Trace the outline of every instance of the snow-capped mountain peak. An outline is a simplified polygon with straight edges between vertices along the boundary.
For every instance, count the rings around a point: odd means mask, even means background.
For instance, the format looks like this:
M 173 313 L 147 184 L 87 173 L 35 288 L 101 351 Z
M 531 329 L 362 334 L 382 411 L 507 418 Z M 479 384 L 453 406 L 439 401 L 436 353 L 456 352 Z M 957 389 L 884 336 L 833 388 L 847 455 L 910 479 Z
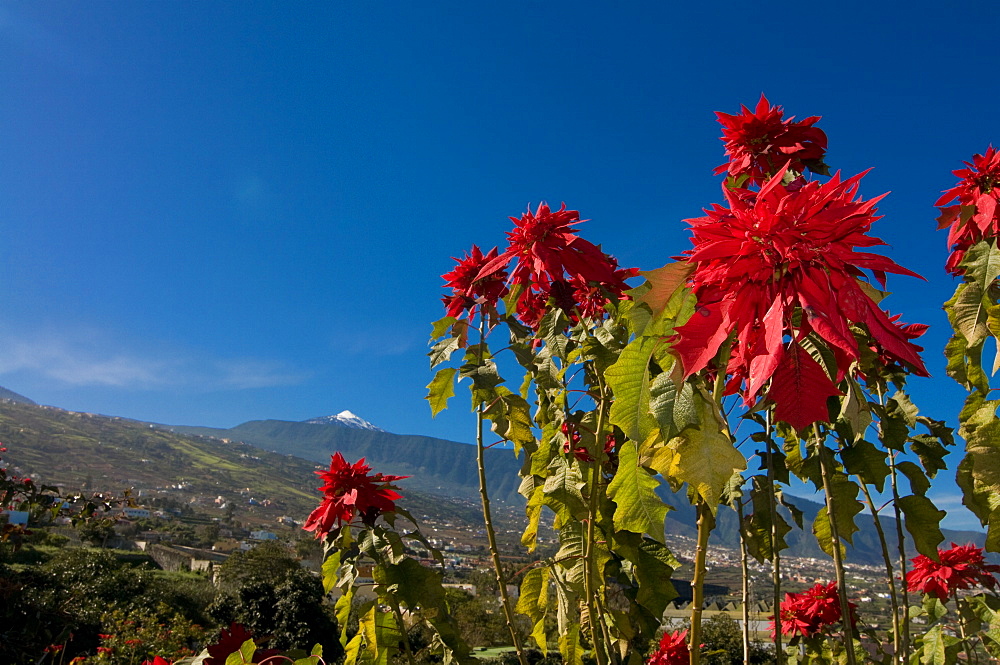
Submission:
M 332 425 L 338 425 L 356 429 L 363 429 L 377 431 L 384 431 L 384 430 L 361 418 L 349 410 L 345 410 L 335 415 L 325 416 L 313 418 L 305 421 L 306 423 Z

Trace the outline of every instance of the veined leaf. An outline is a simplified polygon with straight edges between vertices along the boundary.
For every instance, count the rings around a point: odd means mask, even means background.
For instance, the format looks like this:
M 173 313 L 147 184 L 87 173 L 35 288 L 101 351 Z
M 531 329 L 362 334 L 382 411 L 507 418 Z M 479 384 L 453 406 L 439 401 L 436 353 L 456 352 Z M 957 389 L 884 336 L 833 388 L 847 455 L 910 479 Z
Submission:
M 443 368 L 436 373 L 434 378 L 427 386 L 428 394 L 425 398 L 429 402 L 432 413 L 432 417 L 434 417 L 443 410 L 447 408 L 447 403 L 450 397 L 454 396 L 455 392 L 454 387 L 454 377 L 457 371 L 457 368 Z
M 623 349 L 617 362 L 606 370 L 605 376 L 616 397 L 610 412 L 610 422 L 621 429 L 632 441 L 642 441 L 657 424 L 650 411 L 650 369 L 649 364 L 656 346 L 663 343 L 662 339 L 650 337 L 641 337 L 636 339 Z
M 583 519 L 586 515 L 587 509 L 581 490 L 586 484 L 582 476 L 578 465 L 570 463 L 566 456 L 556 456 L 552 461 L 549 468 L 552 474 L 544 481 L 543 489 L 546 499 L 545 503 L 551 507 L 558 514 L 565 511 L 564 520 L 571 519 Z
M 1000 250 L 997 246 L 995 241 L 982 240 L 972 246 L 967 250 L 962 262 L 967 274 L 980 288 L 981 292 L 985 292 L 1000 274 Z
M 550 569 L 546 566 L 532 569 L 525 575 L 520 588 L 520 595 L 516 604 L 515 611 L 528 617 L 533 623 L 532 636 L 540 650 L 547 651 L 547 640 L 545 630 L 545 618 L 548 606 L 549 584 Z
M 646 278 L 651 288 L 646 292 L 637 298 L 637 302 L 646 304 L 652 312 L 654 318 L 664 311 L 671 298 L 678 289 L 685 284 L 694 267 L 691 263 L 684 261 L 678 261 L 666 265 L 661 268 L 649 271 L 639 272 L 642 276 Z
M 613 517 L 615 529 L 630 531 L 641 534 L 646 533 L 662 543 L 664 537 L 664 521 L 669 507 L 655 494 L 659 483 L 655 477 L 639 465 L 635 442 L 630 440 L 620 446 L 618 469 L 608 488 L 608 496 L 614 500 L 617 506 Z
M 957 331 L 961 333 L 965 339 L 968 346 L 973 346 L 982 342 L 988 336 L 988 330 L 986 326 L 986 314 L 983 302 L 983 290 L 976 282 L 966 282 L 958 286 L 954 303 L 951 308 L 950 317 Z
M 502 438 L 514 443 L 515 449 L 515 455 L 519 455 L 521 448 L 526 446 L 532 449 L 535 442 L 529 405 L 525 399 L 502 386 L 498 386 L 494 391 L 496 396 L 483 413 L 492 423 L 492 431 Z
M 679 483 L 686 483 L 708 504 L 714 516 L 724 488 L 734 473 L 746 470 L 746 460 L 734 446 L 725 424 L 716 412 L 714 405 L 700 393 L 695 393 L 695 402 L 701 425 L 697 428 L 687 428 L 668 443 L 675 451 L 667 473 Z
M 853 535 L 858 529 L 854 521 L 855 516 L 863 510 L 863 505 L 857 498 L 859 487 L 842 473 L 836 472 L 831 474 L 830 485 L 835 511 L 835 517 L 838 534 L 841 540 L 851 543 Z M 832 557 L 834 544 L 827 507 L 823 506 L 818 513 L 814 521 L 813 530 L 822 549 Z M 840 544 L 842 553 L 844 544 Z
M 874 486 L 878 492 L 884 491 L 885 480 L 890 474 L 890 469 L 888 465 L 886 452 L 875 447 L 872 443 L 862 440 L 844 448 L 840 455 L 846 470 L 848 474 L 859 476 L 866 484 Z
M 433 368 L 440 364 L 449 360 L 451 356 L 460 346 L 461 339 L 457 337 L 448 337 L 434 344 L 429 354 L 431 366 Z
M 905 527 L 912 537 L 916 548 L 918 552 L 934 560 L 938 559 L 937 547 L 945 539 L 940 529 L 940 522 L 946 515 L 946 511 L 938 510 L 931 500 L 922 495 L 910 495 L 899 498 L 899 506 L 903 513 Z
M 580 623 L 573 622 L 568 625 L 568 630 L 561 632 L 558 642 L 562 661 L 565 665 L 583 665 L 583 649 L 580 642 Z
M 225 661 L 226 665 L 241 665 L 253 663 L 253 656 L 256 650 L 256 645 L 253 639 L 249 639 L 242 644 L 239 650 L 229 655 Z

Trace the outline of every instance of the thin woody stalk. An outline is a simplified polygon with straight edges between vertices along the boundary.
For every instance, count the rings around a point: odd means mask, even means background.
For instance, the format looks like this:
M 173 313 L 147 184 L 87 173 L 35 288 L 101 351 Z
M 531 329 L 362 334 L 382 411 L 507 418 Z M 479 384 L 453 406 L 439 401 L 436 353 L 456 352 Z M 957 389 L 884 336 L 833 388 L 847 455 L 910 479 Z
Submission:
M 585 582 L 586 604 L 588 613 L 595 659 L 598 665 L 607 665 L 607 656 L 603 633 L 599 630 L 597 624 L 602 622 L 598 616 L 597 597 L 599 584 L 596 566 L 596 557 L 595 540 L 601 481 L 601 469 L 604 459 L 602 438 L 605 425 L 605 412 L 604 405 L 605 389 L 600 372 L 595 372 L 597 377 L 599 392 L 597 424 L 594 440 L 594 446 L 588 510 L 588 517 L 585 548 Z
M 905 545 L 906 541 L 903 529 L 903 517 L 900 505 L 900 498 L 897 481 L 897 471 L 894 452 L 890 452 L 888 459 L 892 497 L 892 502 L 896 526 L 898 558 L 901 578 L 905 581 L 907 573 Z M 902 600 L 901 623 L 901 663 L 908 663 L 910 652 L 910 639 L 909 594 L 906 582 L 901 585 Z M 885 397 L 882 385 L 877 385 L 877 392 L 880 404 L 884 409 L 885 403 Z
M 893 623 L 893 658 L 895 662 L 906 663 L 900 660 L 901 655 L 901 627 L 900 610 L 897 597 L 894 575 L 888 544 L 879 517 L 878 511 L 875 507 L 871 494 L 862 478 L 858 477 L 858 483 L 861 488 L 868 506 L 873 518 L 879 541 L 886 570 L 886 579 L 889 590 Z
M 528 665 L 521 641 L 514 624 L 514 614 L 506 586 L 506 580 L 502 568 L 491 513 L 490 501 L 488 493 L 484 454 L 485 450 L 484 441 L 484 418 L 485 404 L 480 400 L 477 410 L 477 459 L 479 486 L 484 522 L 488 538 L 488 544 L 491 556 L 507 627 L 520 665 Z M 480 312 L 480 363 L 482 359 L 482 346 L 485 342 L 485 317 Z
M 743 623 L 742 630 L 742 642 L 744 662 L 749 664 L 750 652 L 750 612 L 749 608 L 750 596 L 750 582 L 747 541 L 747 536 L 744 526 L 744 514 L 742 501 L 737 500 L 736 505 L 738 513 L 740 528 L 739 527 L 742 585 L 742 619 Z
M 697 541 L 692 582 L 691 623 L 688 646 L 691 665 L 700 665 L 701 647 L 702 618 L 704 599 L 704 586 L 709 535 L 715 525 L 715 517 L 711 508 L 703 498 L 699 497 L 696 502 L 697 520 Z M 731 338 L 723 345 L 717 360 L 717 370 L 712 392 L 713 402 L 721 411 L 721 401 L 725 386 L 726 373 L 732 348 Z
M 775 482 L 773 446 L 773 429 L 770 410 L 765 412 L 766 444 L 765 452 L 767 463 L 768 501 L 771 518 L 771 527 L 770 532 L 772 567 L 772 612 L 774 617 L 775 631 L 775 656 L 777 665 L 782 665 L 785 660 L 782 639 L 782 620 L 780 608 L 781 598 L 780 556 L 777 545 L 777 508 L 775 498 Z
M 691 622 L 689 647 L 690 661 L 691 665 L 699 665 L 700 661 L 703 603 L 704 605 L 704 583 L 709 535 L 715 524 L 715 520 L 709 505 L 702 499 L 698 499 L 696 506 L 698 516 L 697 527 L 697 545 L 695 557 L 692 584 Z
M 407 660 L 408 665 L 417 665 L 408 636 L 399 603 L 394 594 L 390 594 L 387 598 L 400 634 L 404 652 Z
M 830 480 L 830 470 L 827 458 L 829 452 L 824 444 L 818 425 L 814 423 L 813 428 L 815 437 L 816 453 L 819 457 L 821 474 L 826 502 L 827 516 L 830 527 L 833 554 L 845 645 L 845 652 L 848 665 L 856 665 L 856 661 L 854 649 L 854 631 L 851 622 L 850 606 L 848 601 L 842 554 L 842 547 L 836 517 L 835 503 Z

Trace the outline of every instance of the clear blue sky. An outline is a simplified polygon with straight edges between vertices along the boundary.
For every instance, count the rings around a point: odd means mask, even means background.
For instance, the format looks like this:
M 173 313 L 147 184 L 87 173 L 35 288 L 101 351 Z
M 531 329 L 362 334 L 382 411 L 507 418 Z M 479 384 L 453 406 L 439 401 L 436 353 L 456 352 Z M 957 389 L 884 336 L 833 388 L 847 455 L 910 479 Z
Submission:
M 861 188 L 867 198 L 891 190 L 874 233 L 892 244 L 886 253 L 929 280 L 891 276 L 889 309 L 933 328 L 923 339 L 933 379 L 913 381 L 914 398 L 930 416 L 953 421 L 963 394 L 944 374 L 941 351 L 948 333 L 940 305 L 955 287 L 944 271 L 945 233 L 936 231 L 934 201 L 963 160 L 997 141 L 997 12 L 993 2 L 848 2 L 835 3 L 719 2 L 710 3 L 444 2 L 0 2 L 0 384 L 49 405 L 173 424 L 231 426 L 253 418 L 299 420 L 349 409 L 389 431 L 471 440 L 465 399 L 434 421 L 422 397 L 430 376 L 425 355 L 430 322 L 440 317 L 441 274 L 472 244 L 502 244 L 508 220 L 532 201 L 566 202 L 590 220 L 581 231 L 629 266 L 657 268 L 688 246 L 683 220 L 722 197 L 711 169 L 724 160 L 713 111 L 735 112 L 764 93 L 793 116 L 819 115 L 831 142 L 827 162 L 849 175 L 874 166 Z

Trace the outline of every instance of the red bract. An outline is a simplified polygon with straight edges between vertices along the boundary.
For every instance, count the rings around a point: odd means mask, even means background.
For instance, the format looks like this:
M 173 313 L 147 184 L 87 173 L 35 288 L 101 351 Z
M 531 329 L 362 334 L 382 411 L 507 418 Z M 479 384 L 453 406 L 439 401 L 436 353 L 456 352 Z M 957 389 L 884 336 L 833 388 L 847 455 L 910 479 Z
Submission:
M 723 127 L 723 141 L 730 161 L 716 168 L 715 174 L 726 172 L 735 177 L 747 176 L 749 183 L 760 184 L 785 166 L 801 174 L 808 167 L 819 172 L 826 172 L 822 162 L 827 145 L 827 137 L 823 131 L 812 126 L 820 119 L 817 115 L 795 123 L 793 116 L 786 120 L 782 118 L 783 112 L 780 106 L 771 107 L 767 99 L 762 95 L 755 110 L 751 112 L 746 106 L 741 106 L 741 114 L 733 115 L 717 112 L 718 120 Z
M 964 272 L 959 265 L 969 247 L 984 239 L 996 238 L 1000 233 L 1000 187 L 1000 153 L 990 145 L 984 155 L 974 154 L 972 163 L 964 162 L 968 168 L 952 171 L 961 180 L 956 186 L 945 191 L 935 204 L 940 207 L 939 228 L 949 227 L 948 244 L 952 252 L 946 265 L 947 271 L 959 276 Z
M 939 561 L 935 562 L 925 555 L 919 555 L 911 560 L 914 565 L 913 569 L 907 573 L 906 580 L 909 591 L 932 595 L 944 601 L 956 590 L 982 586 L 992 589 L 998 589 L 998 583 L 993 574 L 1000 573 L 1000 566 L 986 563 L 982 549 L 972 544 L 961 546 L 951 543 L 952 547 L 948 550 L 938 549 Z
M 516 227 L 507 234 L 509 244 L 504 253 L 486 262 L 475 278 L 476 282 L 495 274 L 514 260 L 509 282 L 520 289 L 516 310 L 517 316 L 526 325 L 536 329 L 550 299 L 574 321 L 581 317 L 598 318 L 604 316 L 604 304 L 610 299 L 619 299 L 628 287 L 625 280 L 638 274 L 637 269 L 620 269 L 615 259 L 603 252 L 601 248 L 579 237 L 573 227 L 581 222 L 578 211 L 566 209 L 564 203 L 558 211 L 552 211 L 547 204 L 541 203 L 534 213 L 531 208 L 519 218 L 511 217 Z
M 687 665 L 691 662 L 687 642 L 688 629 L 669 633 L 664 633 L 659 644 L 658 650 L 646 660 L 646 665 Z
M 827 343 L 836 361 L 835 381 L 843 380 L 848 367 L 861 356 L 861 346 L 850 326 L 862 325 L 869 338 L 862 343 L 872 346 L 876 352 L 922 376 L 927 375 L 918 347 L 909 341 L 923 333 L 925 326 L 903 326 L 878 307 L 859 282 L 869 269 L 884 288 L 885 272 L 917 276 L 884 256 L 856 250 L 885 243 L 868 235 L 880 197 L 866 201 L 855 197 L 862 174 L 842 181 L 837 173 L 826 183 L 798 181 L 795 186 L 782 186 L 783 168 L 758 193 L 722 188 L 730 206 L 714 205 L 705 217 L 686 220 L 691 225 L 694 248 L 686 253 L 694 267 L 691 282 L 699 305 L 689 321 L 677 329 L 676 348 L 688 376 L 707 367 L 731 334 L 736 332 L 726 373 L 731 375 L 725 394 L 741 393 L 747 406 L 752 405 L 770 380 L 769 398 L 776 403 L 776 417 L 797 428 L 828 419 L 826 398 L 840 394 L 827 371 L 801 343 L 812 332 Z
M 811 588 L 798 594 L 787 593 L 780 606 L 783 635 L 793 637 L 799 634 L 809 637 L 841 621 L 842 615 L 836 581 L 825 585 L 818 583 Z M 857 605 L 849 602 L 852 626 L 856 621 L 855 610 Z M 773 616 L 770 627 L 772 640 L 776 639 Z
M 484 256 L 478 246 L 473 245 L 471 251 L 462 259 L 455 259 L 458 265 L 450 272 L 441 276 L 446 282 L 445 286 L 452 289 L 452 295 L 446 296 L 442 299 L 446 307 L 447 315 L 458 318 L 466 311 L 474 312 L 476 305 L 480 304 L 487 308 L 487 312 L 494 310 L 498 301 L 507 293 L 506 281 L 507 275 L 505 270 L 499 269 L 482 277 L 477 277 L 486 264 L 497 258 L 498 250 L 494 248 Z
M 364 457 L 352 465 L 348 464 L 339 452 L 332 456 L 330 468 L 327 472 L 316 472 L 325 482 L 319 489 L 325 494 L 322 503 L 308 518 L 303 529 L 315 532 L 318 539 L 324 537 L 334 526 L 351 522 L 358 514 L 366 524 L 372 524 L 381 513 L 395 511 L 395 500 L 402 497 L 389 483 L 409 477 L 380 474 L 368 475 L 372 468 L 365 464 Z
M 171 665 L 170 661 L 168 661 L 160 656 L 155 656 L 153 661 L 144 660 L 142 665 Z

